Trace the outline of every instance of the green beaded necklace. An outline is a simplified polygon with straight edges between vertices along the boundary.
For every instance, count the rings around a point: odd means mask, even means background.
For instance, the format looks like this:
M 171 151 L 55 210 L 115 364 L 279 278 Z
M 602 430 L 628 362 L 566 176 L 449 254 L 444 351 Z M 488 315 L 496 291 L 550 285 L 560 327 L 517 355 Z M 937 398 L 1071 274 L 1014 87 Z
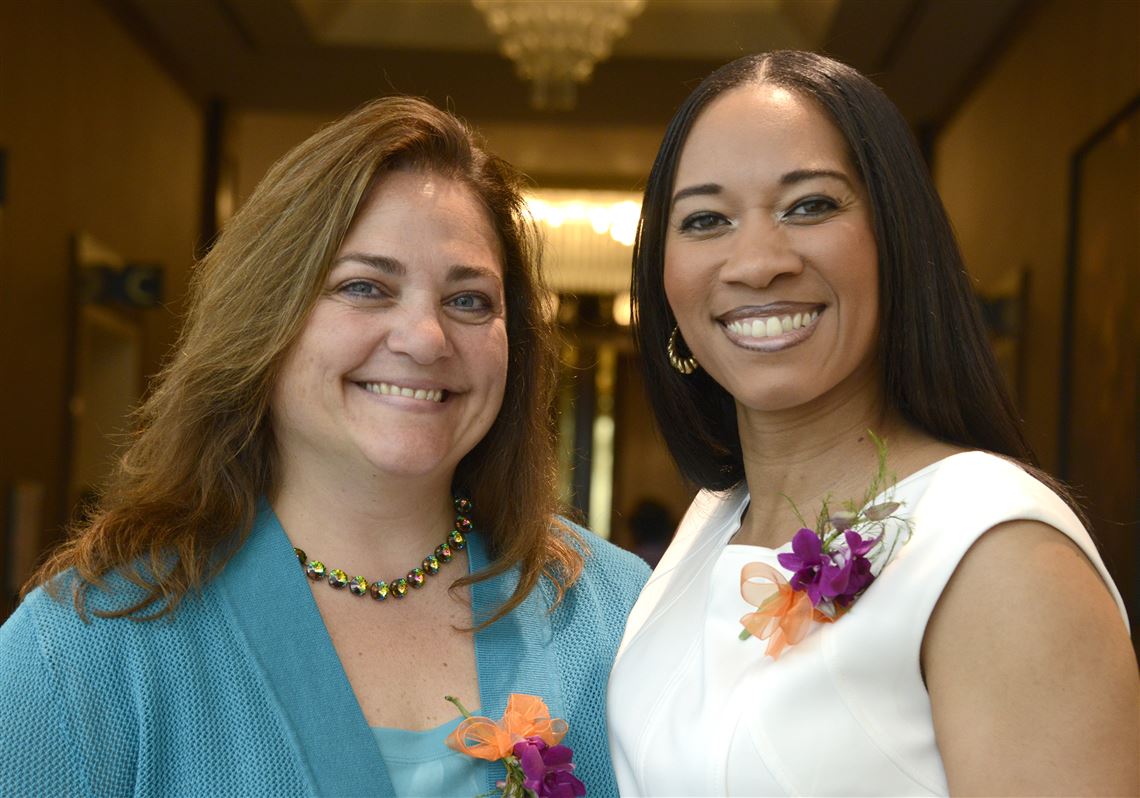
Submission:
M 426 575 L 437 575 L 442 564 L 450 562 L 455 552 L 465 550 L 467 543 L 466 536 L 474 527 L 468 516 L 474 506 L 469 499 L 456 497 L 453 501 L 456 511 L 454 526 L 443 543 L 424 559 L 420 567 L 413 568 L 406 576 L 398 578 L 389 583 L 382 580 L 370 582 L 363 576 L 348 577 L 344 571 L 339 569 L 327 569 L 323 562 L 308 559 L 304 551 L 294 546 L 294 551 L 306 576 L 315 582 L 325 578 L 329 585 L 337 589 L 349 588 L 350 593 L 356 596 L 370 595 L 375 601 L 385 601 L 390 595 L 401 600 L 408 594 L 409 588 L 421 588 L 426 580 Z

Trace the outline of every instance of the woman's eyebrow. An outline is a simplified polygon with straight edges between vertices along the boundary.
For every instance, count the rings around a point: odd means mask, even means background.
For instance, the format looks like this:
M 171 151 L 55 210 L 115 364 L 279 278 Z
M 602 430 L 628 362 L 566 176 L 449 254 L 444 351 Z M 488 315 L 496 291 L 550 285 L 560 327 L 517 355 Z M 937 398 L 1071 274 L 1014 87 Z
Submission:
M 823 177 L 828 177 L 840 180 L 850 186 L 851 182 L 847 175 L 839 171 L 827 169 L 801 169 L 788 172 L 781 176 L 780 181 L 781 185 L 789 185 L 808 180 Z
M 711 183 L 707 183 L 688 187 L 678 190 L 674 195 L 671 202 L 674 204 L 681 200 L 691 196 L 699 196 L 716 195 L 721 193 L 722 188 L 719 184 Z
M 387 256 L 350 252 L 336 258 L 333 264 L 335 266 L 345 262 L 352 261 L 366 265 L 392 276 L 403 276 L 407 273 L 405 266 L 398 260 Z
M 450 267 L 447 278 L 451 282 L 455 282 L 470 279 L 487 278 L 499 283 L 503 280 L 497 271 L 486 267 L 462 264 L 458 264 Z

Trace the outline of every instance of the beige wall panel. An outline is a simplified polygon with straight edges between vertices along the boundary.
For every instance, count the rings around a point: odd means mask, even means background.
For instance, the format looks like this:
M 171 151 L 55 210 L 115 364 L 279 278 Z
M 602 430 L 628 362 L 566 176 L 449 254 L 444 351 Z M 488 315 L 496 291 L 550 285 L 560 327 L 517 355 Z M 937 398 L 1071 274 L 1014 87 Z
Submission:
M 175 314 L 183 298 L 198 227 L 199 186 L 202 167 L 202 117 L 197 107 L 94 0 L 0 0 L 0 144 L 8 153 L 8 199 L 0 217 L 0 421 L 0 479 L 5 493 L 17 477 L 46 484 L 44 524 L 50 534 L 62 519 L 68 338 L 69 242 L 74 232 L 87 232 L 128 260 L 159 262 L 166 268 L 166 297 L 171 309 L 142 311 L 142 373 L 153 373 L 175 337 Z
M 1021 404 L 1032 443 L 1048 469 L 1056 468 L 1064 275 L 1069 216 L 1069 168 L 1072 152 L 1140 90 L 1140 3 L 1124 0 L 1052 0 L 1044 4 L 945 129 L 935 148 L 936 180 L 960 240 L 968 267 L 983 290 L 1004 284 L 1013 270 L 1031 270 L 1030 298 L 1024 346 L 1026 389 Z
M 247 199 L 274 163 L 322 127 L 333 121 L 333 117 L 319 114 L 238 110 L 229 115 L 225 137 L 226 156 L 234 170 L 237 208 Z

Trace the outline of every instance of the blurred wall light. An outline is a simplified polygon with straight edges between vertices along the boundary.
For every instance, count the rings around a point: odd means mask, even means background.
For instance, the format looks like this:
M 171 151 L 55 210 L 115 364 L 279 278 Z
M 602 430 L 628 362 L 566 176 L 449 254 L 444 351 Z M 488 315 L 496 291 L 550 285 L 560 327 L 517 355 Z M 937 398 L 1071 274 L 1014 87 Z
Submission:
M 629 291 L 624 291 L 614 296 L 612 313 L 615 323 L 623 327 L 631 324 L 632 307 L 631 302 L 631 295 Z
M 530 211 L 536 220 L 556 229 L 569 222 L 588 223 L 598 235 L 608 235 L 615 241 L 628 247 L 634 243 L 640 212 L 640 203 L 631 199 L 607 200 L 603 198 L 544 198 L 540 196 L 530 196 L 527 200 Z
M 635 239 L 640 213 L 640 195 L 631 192 L 557 190 L 545 190 L 528 196 L 527 202 L 530 212 L 546 236 L 545 262 L 546 276 L 551 288 L 558 293 L 581 293 L 614 294 L 628 291 L 630 282 L 631 248 Z

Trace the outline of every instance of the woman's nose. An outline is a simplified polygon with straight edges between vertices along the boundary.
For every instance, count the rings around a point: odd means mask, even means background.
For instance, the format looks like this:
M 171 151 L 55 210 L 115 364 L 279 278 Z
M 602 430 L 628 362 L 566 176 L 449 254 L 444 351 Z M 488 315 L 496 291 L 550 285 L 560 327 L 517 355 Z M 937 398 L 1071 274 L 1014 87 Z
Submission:
M 444 323 L 441 309 L 437 307 L 410 307 L 393 319 L 394 326 L 387 336 L 388 348 L 394 352 L 407 355 L 420 364 L 427 365 L 451 354 L 452 348 Z
M 753 288 L 767 288 L 778 276 L 799 274 L 803 268 L 802 259 L 792 245 L 787 232 L 777 220 L 744 220 L 726 241 L 728 248 L 725 262 L 721 270 L 721 279 L 726 282 L 743 284 Z

